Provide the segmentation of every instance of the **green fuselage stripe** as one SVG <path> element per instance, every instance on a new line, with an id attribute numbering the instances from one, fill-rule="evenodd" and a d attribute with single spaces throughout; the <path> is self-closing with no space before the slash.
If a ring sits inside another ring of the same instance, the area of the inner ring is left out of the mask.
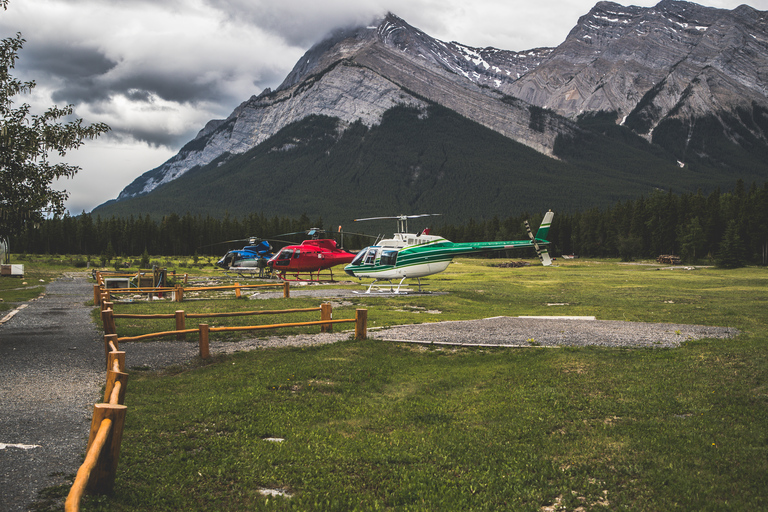
<path id="1" fill-rule="evenodd" d="M 527 248 L 533 248 L 533 243 L 529 241 L 509 241 L 487 242 L 456 243 L 445 241 L 436 241 L 425 244 L 406 247 L 398 251 L 396 265 L 365 264 L 345 267 L 351 271 L 363 271 L 367 273 L 385 272 L 394 268 L 402 268 L 416 265 L 449 261 L 455 256 L 480 252 L 497 250 Z M 545 240 L 536 240 L 541 247 L 550 244 Z"/>

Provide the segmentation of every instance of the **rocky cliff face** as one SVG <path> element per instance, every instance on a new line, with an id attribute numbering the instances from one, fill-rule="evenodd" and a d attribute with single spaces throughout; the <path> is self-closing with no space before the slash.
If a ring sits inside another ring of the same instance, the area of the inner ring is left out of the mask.
<path id="1" fill-rule="evenodd" d="M 768 128 L 766 77 L 768 70 L 768 32 L 766 14 L 744 5 L 732 11 L 704 7 L 687 2 L 664 0 L 653 8 L 626 7 L 610 2 L 601 2 L 581 18 L 561 46 L 517 52 L 488 48 L 481 49 L 435 39 L 391 14 L 371 26 L 342 31 L 310 48 L 275 91 L 267 91 L 244 102 L 225 120 L 212 121 L 170 161 L 138 178 L 121 193 L 118 199 L 144 194 L 190 170 L 249 150 L 291 123 L 315 114 L 341 118 L 343 127 L 356 121 L 371 126 L 379 123 L 384 112 L 396 105 L 408 105 L 426 111 L 426 101 L 435 102 L 546 155 L 552 155 L 556 137 L 579 131 L 573 121 L 584 112 L 615 111 L 618 120 L 652 140 L 654 129 L 666 120 L 678 119 L 690 130 L 698 117 L 728 115 L 741 125 L 731 129 L 735 143 L 743 127 L 757 140 L 765 141 Z"/>
<path id="2" fill-rule="evenodd" d="M 626 7 L 610 2 L 600 2 L 578 22 L 565 41 L 532 71 L 512 83 L 504 82 L 499 89 L 524 101 L 550 109 L 571 118 L 584 112 L 615 111 L 620 119 L 631 118 L 633 129 L 642 134 L 649 134 L 667 116 L 689 119 L 757 104 L 767 105 L 765 74 L 768 70 L 768 33 L 765 13 L 743 5 L 733 11 L 704 7 L 688 2 L 665 0 L 652 8 Z"/>
<path id="3" fill-rule="evenodd" d="M 212 121 L 175 156 L 161 166 L 142 175 L 122 191 L 118 200 L 144 194 L 198 166 L 203 166 L 232 154 L 239 154 L 259 144 L 287 125 L 311 115 L 325 115 L 338 118 L 347 124 L 358 121 L 370 126 L 379 123 L 384 112 L 396 105 L 405 105 L 425 109 L 424 98 L 452 109 L 507 136 L 549 155 L 558 133 L 574 129 L 568 121 L 507 96 L 496 88 L 501 80 L 519 76 L 534 68 L 551 50 L 543 49 L 520 53 L 491 49 L 475 49 L 455 43 L 444 43 L 432 38 L 391 14 L 376 25 L 338 32 L 309 50 L 275 91 L 267 90 L 243 103 L 225 120 Z"/>

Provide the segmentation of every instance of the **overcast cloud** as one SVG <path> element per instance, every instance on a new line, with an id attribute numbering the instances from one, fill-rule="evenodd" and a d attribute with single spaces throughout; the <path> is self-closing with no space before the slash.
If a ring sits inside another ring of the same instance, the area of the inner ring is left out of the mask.
<path id="1" fill-rule="evenodd" d="M 15 69 L 16 77 L 38 83 L 33 93 L 21 99 L 38 112 L 53 105 L 75 104 L 76 115 L 88 122 L 106 122 L 113 131 L 65 157 L 67 162 L 83 167 L 76 177 L 60 184 L 72 194 L 67 206 L 74 215 L 116 197 L 134 178 L 168 160 L 210 120 L 226 118 L 237 105 L 266 88 L 278 86 L 306 50 L 335 28 L 367 23 L 389 11 L 436 38 L 479 47 L 489 46 L 518 51 L 544 46 L 555 46 L 562 42 L 581 16 L 587 13 L 597 0 L 479 0 L 471 3 L 464 0 L 293 0 L 280 2 L 261 0 L 137 0 L 12 0 L 7 11 L 0 10 L 0 37 L 9 37 L 20 31 L 26 40 Z M 744 1 L 710 0 L 703 5 L 732 9 Z M 768 0 L 755 0 L 746 3 L 759 10 L 768 10 Z M 653 6 L 658 0 L 630 2 L 635 5 Z"/>

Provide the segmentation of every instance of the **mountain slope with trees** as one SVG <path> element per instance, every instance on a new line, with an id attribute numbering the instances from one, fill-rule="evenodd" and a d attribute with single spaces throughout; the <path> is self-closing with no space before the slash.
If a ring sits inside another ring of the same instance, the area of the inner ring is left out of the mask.
<path id="1" fill-rule="evenodd" d="M 608 121 L 587 119 L 578 136 L 559 139 L 554 149 L 562 155 L 560 159 L 549 158 L 435 104 L 424 110 L 396 106 L 385 114 L 380 125 L 369 128 L 361 123 L 339 130 L 339 120 L 317 115 L 289 126 L 245 154 L 214 161 L 156 189 L 154 193 L 105 205 L 93 212 L 103 216 L 128 216 L 140 212 L 158 219 L 169 213 L 240 217 L 253 213 L 295 217 L 302 213 L 325 219 L 328 223 L 346 225 L 355 217 L 421 212 L 441 213 L 448 222 L 460 223 L 472 218 L 480 220 L 522 212 L 573 211 L 639 197 L 656 189 L 671 189 L 681 193 L 732 187 L 732 177 L 706 165 L 679 167 L 672 155 Z M 748 181 L 763 181 L 767 177 L 758 171 L 745 174 Z"/>

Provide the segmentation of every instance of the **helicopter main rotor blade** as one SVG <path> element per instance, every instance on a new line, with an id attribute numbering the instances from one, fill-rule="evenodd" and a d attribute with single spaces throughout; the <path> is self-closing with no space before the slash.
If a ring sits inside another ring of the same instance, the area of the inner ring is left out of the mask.
<path id="1" fill-rule="evenodd" d="M 250 240 L 250 238 L 246 238 L 244 239 L 240 239 L 224 241 L 206 245 L 200 246 L 197 248 L 204 248 L 231 243 L 240 242 L 246 242 Z"/>
<path id="2" fill-rule="evenodd" d="M 292 242 L 284 240 L 272 238 L 250 237 L 245 238 L 229 240 L 215 243 L 201 246 L 197 247 L 201 249 L 225 244 L 234 243 L 240 243 L 244 242 L 253 243 L 257 243 L 262 241 L 282 243 L 292 243 Z"/>
<path id="3" fill-rule="evenodd" d="M 372 235 L 360 233 L 345 231 L 340 231 L 339 233 L 346 235 L 361 236 L 374 239 L 378 237 Z"/>
<path id="4" fill-rule="evenodd" d="M 397 219 L 408 219 L 424 217 L 431 216 L 439 216 L 443 214 L 415 214 L 413 215 L 406 215 L 390 216 L 374 217 L 357 219 L 353 219 L 353 221 L 364 221 L 374 220 Z"/>

